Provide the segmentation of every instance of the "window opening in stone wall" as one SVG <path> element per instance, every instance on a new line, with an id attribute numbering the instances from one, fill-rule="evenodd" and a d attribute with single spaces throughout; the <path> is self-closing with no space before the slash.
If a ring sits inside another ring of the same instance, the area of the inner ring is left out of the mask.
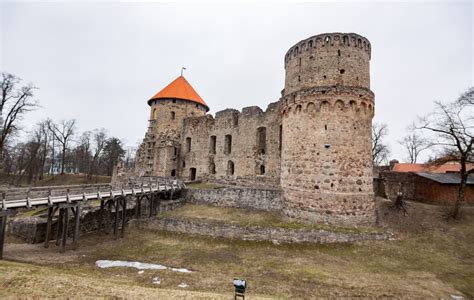
<path id="1" fill-rule="evenodd" d="M 343 43 L 346 45 L 348 45 L 349 41 L 348 40 L 348 36 L 343 36 Z"/>
<path id="2" fill-rule="evenodd" d="M 265 167 L 266 166 L 262 165 L 260 167 L 260 175 L 264 175 L 265 173 Z"/>
<path id="3" fill-rule="evenodd" d="M 171 119 L 174 120 L 175 118 L 175 113 L 173 110 L 171 113 Z"/>
<path id="4" fill-rule="evenodd" d="M 176 99 L 174 99 L 173 98 L 172 103 L 176 103 Z"/>
<path id="5" fill-rule="evenodd" d="M 188 137 L 186 139 L 186 146 L 187 152 L 190 152 L 191 150 L 191 139 L 192 138 Z"/>
<path id="6" fill-rule="evenodd" d="M 257 153 L 260 154 L 265 154 L 266 152 L 266 128 L 264 127 L 261 127 L 257 128 Z"/>
<path id="7" fill-rule="evenodd" d="M 239 123 L 239 120 L 237 116 L 234 116 L 233 123 L 234 127 L 237 127 Z"/>
<path id="8" fill-rule="evenodd" d="M 341 52 L 342 51 L 338 50 L 338 56 L 341 56 Z"/>
<path id="9" fill-rule="evenodd" d="M 216 154 L 216 136 L 212 136 L 210 137 L 209 146 L 209 153 L 212 154 Z"/>
<path id="10" fill-rule="evenodd" d="M 324 125 L 326 132 L 327 130 L 327 125 L 326 124 Z"/>
<path id="11" fill-rule="evenodd" d="M 174 147 L 174 156 L 177 156 L 178 152 L 178 148 L 176 147 Z"/>
<path id="12" fill-rule="evenodd" d="M 298 76 L 298 82 L 302 81 L 301 80 L 301 78 L 302 77 Z"/>
<path id="13" fill-rule="evenodd" d="M 299 66 L 301 66 L 302 62 L 302 58 L 300 56 L 299 61 Z"/>
<path id="14" fill-rule="evenodd" d="M 209 165 L 209 170 L 210 174 L 214 174 L 212 175 L 216 174 L 216 167 L 214 162 L 212 160 Z"/>
<path id="15" fill-rule="evenodd" d="M 186 164 L 184 160 L 182 163 L 182 167 L 185 168 L 186 166 Z"/>
<path id="16" fill-rule="evenodd" d="M 344 69 L 340 69 L 340 74 L 344 74 L 345 72 L 345 70 Z"/>
<path id="17" fill-rule="evenodd" d="M 279 128 L 279 147 L 280 155 L 281 157 L 282 143 L 282 133 L 283 133 L 282 129 L 282 125 L 280 125 Z"/>
<path id="18" fill-rule="evenodd" d="M 324 75 L 323 78 L 326 79 L 327 77 L 328 76 Z"/>
<path id="19" fill-rule="evenodd" d="M 309 43 L 308 43 L 310 48 L 313 47 L 313 41 L 311 41 L 313 40 L 309 41 Z"/>
<path id="20" fill-rule="evenodd" d="M 234 175 L 234 163 L 232 161 L 228 161 L 227 170 L 227 175 L 229 176 Z"/>
<path id="21" fill-rule="evenodd" d="M 154 107 L 152 115 L 152 119 L 155 119 L 153 120 L 157 119 L 157 109 L 155 108 Z"/>
<path id="22" fill-rule="evenodd" d="M 196 168 L 190 168 L 190 175 L 189 179 L 192 181 L 196 180 Z"/>
<path id="23" fill-rule="evenodd" d="M 225 138 L 224 150 L 224 154 L 231 154 L 232 148 L 232 135 L 226 135 Z"/>
<path id="24" fill-rule="evenodd" d="M 326 36 L 325 39 L 326 44 L 330 42 L 330 37 L 328 36 Z"/>
<path id="25" fill-rule="evenodd" d="M 176 171 L 174 168 L 171 172 L 171 176 L 174 177 L 176 176 Z"/>

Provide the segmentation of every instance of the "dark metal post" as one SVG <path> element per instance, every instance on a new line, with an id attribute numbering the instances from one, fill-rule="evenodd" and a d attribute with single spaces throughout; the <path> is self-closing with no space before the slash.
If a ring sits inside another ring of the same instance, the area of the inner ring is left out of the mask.
<path id="1" fill-rule="evenodd" d="M 74 224 L 73 238 L 72 247 L 73 250 L 76 250 L 78 246 L 77 242 L 79 235 L 80 224 L 81 210 L 81 206 L 78 204 L 75 209 Z"/>

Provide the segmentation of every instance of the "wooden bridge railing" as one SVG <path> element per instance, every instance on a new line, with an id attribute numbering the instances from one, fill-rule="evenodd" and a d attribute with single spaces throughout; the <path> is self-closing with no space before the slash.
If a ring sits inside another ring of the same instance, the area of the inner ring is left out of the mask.
<path id="1" fill-rule="evenodd" d="M 102 224 L 104 209 L 115 210 L 114 229 L 114 238 L 117 238 L 119 213 L 121 215 L 122 221 L 121 236 L 123 237 L 124 228 L 126 220 L 127 197 L 134 197 L 137 202 L 137 213 L 140 213 L 142 199 L 149 200 L 149 217 L 153 215 L 154 200 L 166 197 L 172 198 L 174 194 L 185 189 L 184 183 L 176 180 L 154 177 L 133 179 L 127 184 L 119 188 L 114 188 L 110 185 L 85 185 L 11 189 L 3 192 L 0 207 L 0 260 L 2 257 L 6 226 L 8 216 L 13 215 L 18 208 L 29 209 L 39 207 L 48 207 L 45 247 L 48 247 L 51 233 L 52 220 L 58 211 L 56 245 L 61 244 L 61 251 L 63 253 L 66 243 L 69 219 L 69 208 L 74 216 L 73 241 L 73 249 L 77 248 L 81 206 L 88 201 L 99 200 L 101 204 L 100 209 L 101 220 L 99 222 L 99 228 Z"/>

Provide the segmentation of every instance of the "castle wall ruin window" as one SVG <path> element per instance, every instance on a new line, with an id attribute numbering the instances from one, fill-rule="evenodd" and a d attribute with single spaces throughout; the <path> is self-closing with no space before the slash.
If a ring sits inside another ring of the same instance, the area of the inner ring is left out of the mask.
<path id="1" fill-rule="evenodd" d="M 216 167 L 214 162 L 212 160 L 209 165 L 209 170 L 210 174 L 214 174 L 212 175 L 216 174 Z"/>
<path id="2" fill-rule="evenodd" d="M 175 113 L 173 110 L 171 113 L 171 120 L 174 120 L 175 118 Z"/>
<path id="3" fill-rule="evenodd" d="M 340 69 L 340 74 L 344 74 L 345 72 L 345 70 L 344 69 Z"/>
<path id="4" fill-rule="evenodd" d="M 279 128 L 279 144 L 280 158 L 281 156 L 282 144 L 283 130 L 282 125 L 280 125 Z"/>
<path id="5" fill-rule="evenodd" d="M 176 147 L 174 147 L 174 156 L 177 156 L 178 154 L 178 148 Z"/>
<path id="6" fill-rule="evenodd" d="M 186 139 L 186 148 L 187 152 L 190 152 L 191 150 L 191 139 L 192 138 L 188 137 Z"/>
<path id="7" fill-rule="evenodd" d="M 174 177 L 176 176 L 176 171 L 174 168 L 171 172 L 171 176 Z"/>
<path id="8" fill-rule="evenodd" d="M 265 167 L 266 166 L 262 165 L 260 167 L 260 175 L 264 175 L 265 173 Z"/>
<path id="9" fill-rule="evenodd" d="M 216 136 L 212 136 L 210 137 L 209 146 L 209 153 L 212 154 L 216 154 Z"/>
<path id="10" fill-rule="evenodd" d="M 341 52 L 342 51 L 338 50 L 338 56 L 341 56 Z"/>
<path id="11" fill-rule="evenodd" d="M 224 146 L 224 154 L 231 154 L 232 148 L 232 135 L 225 135 Z"/>
<path id="12" fill-rule="evenodd" d="M 157 109 L 155 108 L 154 107 L 152 115 L 152 119 L 155 119 L 153 120 L 157 119 Z"/>
<path id="13" fill-rule="evenodd" d="M 266 127 L 260 127 L 258 128 L 257 129 L 257 153 L 260 154 L 265 154 L 266 152 Z"/>
<path id="14" fill-rule="evenodd" d="M 229 160 L 227 166 L 227 176 L 231 176 L 234 175 L 234 164 L 233 162 Z"/>
<path id="15" fill-rule="evenodd" d="M 192 181 L 196 180 L 196 172 L 197 174 L 196 168 L 190 168 L 190 175 L 189 179 Z"/>

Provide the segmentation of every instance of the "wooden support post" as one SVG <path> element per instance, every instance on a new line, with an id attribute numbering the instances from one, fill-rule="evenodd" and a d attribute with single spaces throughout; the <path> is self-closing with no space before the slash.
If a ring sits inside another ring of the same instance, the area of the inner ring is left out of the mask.
<path id="1" fill-rule="evenodd" d="M 61 232 L 63 225 L 62 227 L 63 219 L 63 209 L 61 208 L 59 208 L 59 214 L 57 219 L 56 242 L 55 241 L 56 246 L 59 246 L 60 244 L 61 236 Z"/>
<path id="2" fill-rule="evenodd" d="M 149 202 L 149 217 L 151 218 L 153 214 L 153 204 L 154 198 L 155 196 L 153 192 L 150 193 Z"/>
<path id="3" fill-rule="evenodd" d="M 3 253 L 5 237 L 7 216 L 5 215 L 0 217 L 0 259 L 3 259 Z"/>
<path id="4" fill-rule="evenodd" d="M 126 223 L 127 215 L 127 206 L 126 201 L 127 203 L 126 197 L 123 197 L 122 202 L 122 223 L 121 234 L 121 238 L 125 237 L 124 236 L 125 227 Z"/>
<path id="5" fill-rule="evenodd" d="M 101 199 L 100 206 L 99 220 L 98 225 L 98 231 L 100 232 L 103 226 L 103 223 L 105 204 L 103 199 Z"/>
<path id="6" fill-rule="evenodd" d="M 81 211 L 81 206 L 78 204 L 76 207 L 75 211 L 74 222 L 74 227 L 73 236 L 72 249 L 75 250 L 77 249 L 78 245 L 77 240 L 78 242 L 80 225 Z"/>
<path id="7" fill-rule="evenodd" d="M 61 208 L 64 210 L 63 215 L 64 218 L 63 223 L 62 236 L 60 252 L 63 253 L 65 252 L 65 248 L 67 240 L 68 228 L 68 221 L 69 207 L 64 207 L 66 208 Z"/>
<path id="8" fill-rule="evenodd" d="M 135 216 L 136 218 L 140 218 L 141 212 L 141 196 L 137 195 L 136 197 L 135 212 Z"/>
<path id="9" fill-rule="evenodd" d="M 44 243 L 44 247 L 47 248 L 49 247 L 49 243 L 51 236 L 52 218 L 53 218 L 54 210 L 52 206 L 48 207 L 47 223 L 45 239 Z"/>
<path id="10" fill-rule="evenodd" d="M 119 211 L 118 211 L 119 209 L 118 204 L 119 206 L 119 201 L 117 197 L 115 200 L 114 198 L 115 206 L 115 213 L 114 228 L 113 230 L 114 240 L 117 239 L 118 223 Z"/>

